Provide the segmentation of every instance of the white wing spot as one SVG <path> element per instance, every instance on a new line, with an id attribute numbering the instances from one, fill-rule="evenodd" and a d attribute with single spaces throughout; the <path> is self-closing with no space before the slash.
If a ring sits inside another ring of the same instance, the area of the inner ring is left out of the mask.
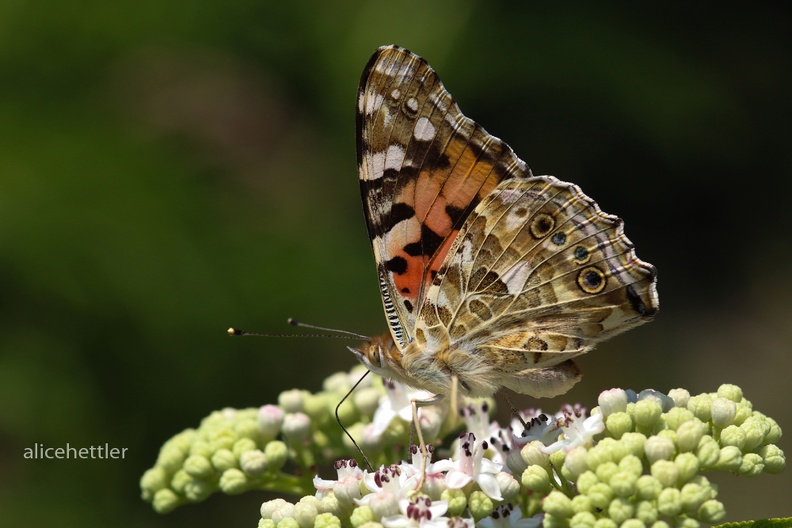
<path id="1" fill-rule="evenodd" d="M 370 158 L 369 169 L 366 176 L 367 176 L 366 180 L 374 180 L 378 179 L 382 177 L 384 173 L 385 163 L 385 152 L 378 152 L 372 154 Z"/>
<path id="2" fill-rule="evenodd" d="M 389 169 L 398 170 L 402 167 L 405 155 L 405 150 L 401 145 L 393 144 L 388 146 L 387 152 L 385 157 L 384 168 Z"/>
<path id="3" fill-rule="evenodd" d="M 434 126 L 428 118 L 423 116 L 417 120 L 413 132 L 415 139 L 419 141 L 431 141 L 436 136 L 436 130 Z"/>
<path id="4" fill-rule="evenodd" d="M 501 276 L 501 281 L 507 286 L 508 292 L 512 295 L 516 295 L 522 292 L 523 288 L 531 273 L 531 266 L 526 262 L 522 262 L 511 268 L 511 269 Z"/>
<path id="5" fill-rule="evenodd" d="M 417 112 L 418 110 L 418 102 L 416 98 L 412 97 L 407 100 L 407 107 L 413 112 Z"/>
<path id="6" fill-rule="evenodd" d="M 391 95 L 392 99 L 397 100 L 400 98 L 401 94 L 400 90 L 398 89 L 394 89 L 391 93 Z"/>
<path id="7" fill-rule="evenodd" d="M 365 107 L 365 114 L 370 116 L 378 109 L 382 106 L 383 100 L 383 96 L 380 94 L 378 94 L 372 90 L 366 98 Z"/>

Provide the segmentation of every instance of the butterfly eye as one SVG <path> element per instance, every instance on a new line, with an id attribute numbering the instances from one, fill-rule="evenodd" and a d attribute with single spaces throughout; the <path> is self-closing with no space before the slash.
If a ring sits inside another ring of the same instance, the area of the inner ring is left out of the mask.
<path id="1" fill-rule="evenodd" d="M 369 364 L 374 367 L 378 368 L 382 366 L 381 357 L 381 349 L 378 344 L 374 344 L 368 348 L 366 352 L 366 358 Z"/>

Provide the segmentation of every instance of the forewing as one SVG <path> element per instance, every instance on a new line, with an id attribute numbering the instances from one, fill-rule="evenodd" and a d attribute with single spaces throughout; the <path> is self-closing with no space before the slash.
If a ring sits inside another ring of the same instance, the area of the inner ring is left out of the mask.
<path id="1" fill-rule="evenodd" d="M 358 162 L 361 190 L 368 229 L 377 265 L 378 278 L 388 322 L 395 341 L 403 349 L 413 338 L 419 308 L 423 303 L 430 285 L 469 214 L 504 180 L 529 178 L 530 171 L 508 146 L 462 114 L 453 99 L 425 60 L 403 48 L 388 46 L 377 50 L 364 71 L 358 93 L 357 120 Z"/>

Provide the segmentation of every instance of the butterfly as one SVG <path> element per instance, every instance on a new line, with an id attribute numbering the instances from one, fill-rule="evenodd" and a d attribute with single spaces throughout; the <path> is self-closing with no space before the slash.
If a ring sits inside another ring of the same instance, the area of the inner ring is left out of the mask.
<path id="1" fill-rule="evenodd" d="M 378 282 L 390 332 L 351 349 L 368 370 L 437 395 L 436 400 L 458 392 L 473 397 L 491 396 L 502 387 L 539 398 L 563 394 L 582 378 L 573 358 L 591 350 L 597 343 L 651 320 L 659 309 L 655 267 L 638 259 L 618 217 L 606 214 L 575 185 L 549 176 L 535 176 L 509 146 L 463 114 L 426 60 L 403 48 L 394 45 L 378 48 L 363 71 L 357 98 L 357 160 L 365 217 L 376 263 Z"/>

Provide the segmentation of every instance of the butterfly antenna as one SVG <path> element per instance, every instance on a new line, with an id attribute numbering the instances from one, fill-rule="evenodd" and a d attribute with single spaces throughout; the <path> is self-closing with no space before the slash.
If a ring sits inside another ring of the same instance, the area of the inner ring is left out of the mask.
<path id="1" fill-rule="evenodd" d="M 269 333 L 252 332 L 231 327 L 226 332 L 232 336 L 248 336 L 271 337 L 311 337 L 326 338 L 349 339 L 358 339 L 370 341 L 370 338 L 353 332 L 343 330 L 327 328 L 303 323 L 290 317 L 287 322 L 293 326 L 308 328 L 329 332 L 328 334 L 287 334 L 281 333 L 277 334 Z"/>
<path id="2" fill-rule="evenodd" d="M 307 328 L 329 332 L 343 335 L 358 339 L 369 341 L 370 338 L 357 333 L 344 330 L 323 327 L 304 323 L 293 318 L 288 318 L 287 323 L 293 326 Z"/>
<path id="3" fill-rule="evenodd" d="M 360 384 L 370 372 L 367 370 L 339 402 L 335 409 L 335 417 L 340 427 L 356 448 L 363 458 L 370 471 L 374 472 L 373 466 L 355 440 L 345 427 L 342 422 L 339 416 L 339 409 L 341 406 L 352 393 Z"/>

